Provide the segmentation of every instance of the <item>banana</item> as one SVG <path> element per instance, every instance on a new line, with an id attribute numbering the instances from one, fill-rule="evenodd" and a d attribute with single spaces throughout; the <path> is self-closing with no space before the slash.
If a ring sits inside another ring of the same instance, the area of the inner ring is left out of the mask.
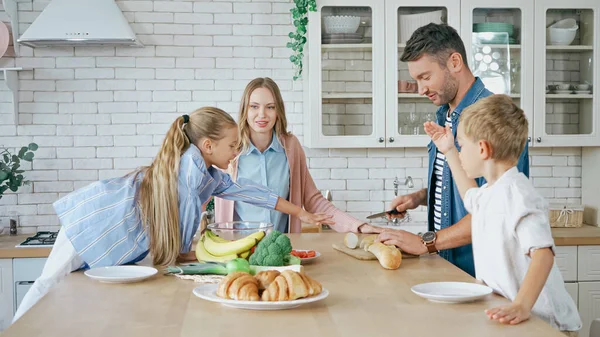
<path id="1" fill-rule="evenodd" d="M 237 254 L 232 254 L 221 256 L 215 256 L 211 254 L 206 250 L 205 245 L 206 236 L 202 235 L 201 239 L 198 242 L 196 246 L 196 253 L 195 251 L 196 256 L 199 261 L 210 262 L 227 262 L 236 258 L 237 258 Z"/>
<path id="2" fill-rule="evenodd" d="M 209 230 L 208 229 L 205 233 L 205 234 L 216 242 L 221 243 L 231 242 L 229 241 L 231 240 L 227 240 L 219 236 L 213 232 Z"/>
<path id="3" fill-rule="evenodd" d="M 239 254 L 238 255 L 239 257 L 247 259 L 248 258 L 250 254 L 250 250 Z"/>
<path id="4" fill-rule="evenodd" d="M 232 254 L 236 255 L 244 252 L 250 250 L 253 246 L 257 244 L 259 240 L 251 235 L 238 240 L 226 242 L 217 242 L 209 236 L 205 236 L 204 246 L 209 253 L 215 256 L 224 256 Z"/>

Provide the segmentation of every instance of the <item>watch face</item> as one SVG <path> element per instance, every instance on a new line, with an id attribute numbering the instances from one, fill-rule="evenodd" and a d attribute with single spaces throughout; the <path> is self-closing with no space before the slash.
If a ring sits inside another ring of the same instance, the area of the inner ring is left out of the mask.
<path id="1" fill-rule="evenodd" d="M 422 238 L 424 242 L 430 242 L 434 240 L 436 236 L 437 235 L 433 232 L 429 231 L 429 232 L 424 233 Z"/>

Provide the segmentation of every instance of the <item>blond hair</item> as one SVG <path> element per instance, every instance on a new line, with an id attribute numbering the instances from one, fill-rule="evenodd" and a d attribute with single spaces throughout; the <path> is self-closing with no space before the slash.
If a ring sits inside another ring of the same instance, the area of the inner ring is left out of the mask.
<path id="1" fill-rule="evenodd" d="M 149 247 L 155 265 L 164 266 L 175 263 L 181 248 L 179 209 L 178 204 L 178 178 L 180 158 L 191 144 L 199 144 L 202 138 L 206 138 L 216 141 L 224 138 L 223 130 L 228 127 L 236 127 L 235 122 L 231 116 L 218 108 L 210 107 L 204 107 L 190 113 L 188 123 L 184 123 L 184 116 L 178 117 L 169 128 L 158 153 L 150 166 L 142 168 L 145 172 L 139 192 L 139 202 L 141 218 L 147 229 L 150 241 Z"/>
<path id="2" fill-rule="evenodd" d="M 238 125 L 240 130 L 240 139 L 238 148 L 241 154 L 246 152 L 250 146 L 250 128 L 247 120 L 251 94 L 258 88 L 266 88 L 271 92 L 274 98 L 277 119 L 274 128 L 278 136 L 286 136 L 290 133 L 287 130 L 287 122 L 284 103 L 278 86 L 272 79 L 268 77 L 257 78 L 248 83 L 244 91 L 240 105 Z"/>
<path id="3" fill-rule="evenodd" d="M 481 99 L 467 108 L 461 113 L 459 127 L 462 127 L 465 136 L 470 138 L 475 141 L 484 140 L 490 144 L 491 150 L 491 158 L 500 161 L 517 162 L 526 144 L 528 136 L 528 122 L 523 110 L 518 107 L 509 96 L 498 94 Z"/>

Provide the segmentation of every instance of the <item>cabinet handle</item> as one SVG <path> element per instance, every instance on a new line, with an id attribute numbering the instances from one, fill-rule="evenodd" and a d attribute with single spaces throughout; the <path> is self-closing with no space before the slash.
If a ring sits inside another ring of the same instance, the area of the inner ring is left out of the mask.
<path id="1" fill-rule="evenodd" d="M 394 142 L 394 138 L 392 137 L 390 137 L 389 140 L 390 143 L 393 143 Z"/>
<path id="2" fill-rule="evenodd" d="M 532 138 L 531 140 L 531 137 L 528 137 L 528 142 L 531 142 Z"/>
<path id="3" fill-rule="evenodd" d="M 541 143 L 541 139 L 542 141 L 541 137 L 539 137 L 535 140 L 539 143 Z"/>
<path id="4" fill-rule="evenodd" d="M 384 141 L 384 137 L 381 137 L 378 139 L 379 143 L 383 143 Z"/>

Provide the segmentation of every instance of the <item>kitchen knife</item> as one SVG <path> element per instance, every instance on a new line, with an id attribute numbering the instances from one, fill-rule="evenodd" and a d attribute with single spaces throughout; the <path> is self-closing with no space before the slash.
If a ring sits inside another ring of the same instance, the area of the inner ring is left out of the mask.
<path id="1" fill-rule="evenodd" d="M 399 212 L 395 209 L 391 210 L 374 214 L 367 216 L 367 219 L 372 219 L 377 218 L 384 217 L 389 214 L 389 215 L 396 214 L 406 214 L 406 212 Z"/>

